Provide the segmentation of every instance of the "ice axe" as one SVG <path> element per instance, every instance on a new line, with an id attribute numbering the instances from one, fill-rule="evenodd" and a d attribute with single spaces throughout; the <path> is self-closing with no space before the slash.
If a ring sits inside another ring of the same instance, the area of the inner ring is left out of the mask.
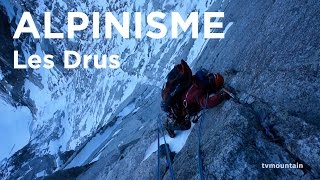
<path id="1" fill-rule="evenodd" d="M 242 104 L 239 99 L 235 94 L 224 88 L 221 89 L 226 93 L 237 102 L 240 104 Z"/>

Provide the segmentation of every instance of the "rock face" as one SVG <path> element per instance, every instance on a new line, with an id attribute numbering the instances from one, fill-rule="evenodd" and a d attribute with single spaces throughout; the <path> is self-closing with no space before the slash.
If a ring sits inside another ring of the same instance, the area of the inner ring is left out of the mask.
<path id="1" fill-rule="evenodd" d="M 31 141 L 26 147 L 19 151 L 1 166 L 0 177 L 11 179 L 22 177 L 28 179 L 40 178 L 39 172 L 43 171 L 47 178 L 64 177 L 72 176 L 81 179 L 157 179 L 157 156 L 156 152 L 144 160 L 146 151 L 157 138 L 157 122 L 160 111 L 160 89 L 165 75 L 172 63 L 177 62 L 182 58 L 188 58 L 194 72 L 202 67 L 214 72 L 220 72 L 225 76 L 226 85 L 232 87 L 241 101 L 229 100 L 210 110 L 205 110 L 201 123 L 195 124 L 184 146 L 173 158 L 173 167 L 176 179 L 199 179 L 197 152 L 198 139 L 197 130 L 201 127 L 201 156 L 203 160 L 203 170 L 205 179 L 320 179 L 320 36 L 319 1 L 241 1 L 216 1 L 201 2 L 207 11 L 224 11 L 226 16 L 222 20 L 226 29 L 225 39 L 202 42 L 201 47 L 189 37 L 190 33 L 174 41 L 168 40 L 164 42 L 143 40 L 133 47 L 123 47 L 123 55 L 129 62 L 123 64 L 123 72 L 107 73 L 110 77 L 116 75 L 120 77 L 108 84 L 102 71 L 87 71 L 80 69 L 73 72 L 66 72 L 60 68 L 55 71 L 62 80 L 49 82 L 50 88 L 57 91 L 51 97 L 58 99 L 67 89 L 72 91 L 67 96 L 64 108 L 54 108 L 51 118 L 45 119 L 35 116 L 44 123 L 36 123 L 32 129 L 35 142 Z M 163 5 L 153 1 L 131 5 L 124 1 L 108 7 L 118 10 L 140 10 L 153 11 L 166 8 L 172 10 L 185 10 L 183 3 L 168 3 Z M 105 46 L 100 42 L 89 44 L 75 45 L 81 52 L 90 51 L 94 47 L 105 50 L 115 44 L 129 43 L 114 38 Z M 72 46 L 72 42 L 58 41 L 40 42 L 42 49 L 47 52 L 60 52 L 64 47 Z M 93 142 L 100 142 L 75 170 L 66 170 Z M 76 3 L 65 4 L 61 1 L 54 12 L 61 15 L 67 9 L 71 9 L 80 5 Z M 304 168 L 262 168 L 271 164 L 296 164 L 300 164 Z M 170 175 L 166 165 L 165 157 L 161 156 L 161 176 L 165 179 L 169 179 Z M 26 2 L 22 8 L 29 9 L 36 9 L 32 3 Z M 87 5 L 89 11 L 99 7 L 90 1 Z M 128 96 L 125 92 L 130 86 L 134 87 Z M 134 78 L 147 80 L 130 83 Z M 52 144 L 62 146 L 52 151 Z M 52 5 L 47 1 L 44 6 L 51 9 Z M 1 50 L 1 58 L 8 55 Z M 39 106 L 34 115 L 42 111 Z M 40 15 L 35 15 L 41 25 Z M 89 118 L 94 118 L 94 123 L 90 124 Z M 139 58 L 140 62 L 129 61 Z M 80 36 L 87 37 L 86 32 Z M 129 77 L 127 81 L 120 78 Z M 30 78 L 36 84 L 37 80 Z M 101 141 L 98 137 L 105 137 Z M 39 167 L 40 162 L 45 165 Z"/>
<path id="2" fill-rule="evenodd" d="M 241 104 L 231 101 L 226 102 L 211 110 L 206 110 L 202 122 L 202 128 L 201 148 L 205 179 L 296 179 L 312 179 L 320 177 L 320 155 L 319 91 L 320 81 L 319 37 L 320 22 L 317 13 L 320 3 L 315 1 L 301 2 L 277 1 L 257 2 L 231 1 L 224 8 L 226 22 L 235 22 L 228 31 L 224 40 L 218 41 L 210 40 L 197 61 L 193 65 L 193 70 L 203 67 L 215 72 L 221 72 L 227 77 L 226 82 L 237 91 Z M 142 161 L 143 148 L 155 131 L 144 134 L 139 142 L 124 154 L 124 158 L 120 159 L 112 165 L 101 168 L 98 162 L 78 178 L 85 179 L 92 176 L 92 170 L 96 172 L 93 177 L 103 179 L 157 179 L 157 157 L 156 152 L 146 160 Z M 192 131 L 184 147 L 174 158 L 173 165 L 176 179 L 198 179 L 197 150 L 198 137 L 197 133 L 199 122 Z M 303 165 L 302 169 L 275 169 L 262 168 L 267 164 L 285 164 L 293 164 L 299 163 Z M 166 166 L 165 159 L 161 158 L 161 169 Z M 163 179 L 170 179 L 168 169 Z M 218 10 L 219 7 L 212 6 L 211 10 Z M 157 127 L 149 125 L 150 130 Z M 101 171 L 96 171 L 100 167 Z"/>

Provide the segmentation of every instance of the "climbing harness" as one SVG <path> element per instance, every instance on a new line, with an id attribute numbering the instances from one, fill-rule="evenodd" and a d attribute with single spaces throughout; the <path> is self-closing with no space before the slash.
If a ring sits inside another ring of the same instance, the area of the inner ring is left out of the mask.
<path id="1" fill-rule="evenodd" d="M 158 119 L 158 180 L 162 179 L 160 174 L 160 130 L 163 137 L 165 145 L 165 149 L 166 153 L 167 164 L 169 167 L 170 172 L 171 180 L 175 180 L 174 175 L 174 173 L 171 160 L 170 153 L 166 142 L 165 135 L 163 130 L 163 126 L 161 122 L 159 116 Z"/>
<path id="2" fill-rule="evenodd" d="M 188 90 L 185 96 L 185 99 L 183 101 L 183 105 L 186 109 L 188 105 L 187 102 L 188 95 L 190 91 L 193 87 L 193 83 L 190 88 Z"/>

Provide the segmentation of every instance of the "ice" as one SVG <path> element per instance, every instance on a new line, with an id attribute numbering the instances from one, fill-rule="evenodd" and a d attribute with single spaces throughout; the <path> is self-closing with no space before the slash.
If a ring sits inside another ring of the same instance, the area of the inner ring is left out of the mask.
<path id="1" fill-rule="evenodd" d="M 17 151 L 23 147 L 28 144 L 30 137 L 29 126 L 32 120 L 33 120 L 32 115 L 30 111 L 27 107 L 19 107 L 15 108 L 0 98 L 0 115 L 1 113 L 0 122 L 0 135 L 1 139 L 0 150 L 0 161 L 5 158 L 7 158 L 14 154 Z"/>

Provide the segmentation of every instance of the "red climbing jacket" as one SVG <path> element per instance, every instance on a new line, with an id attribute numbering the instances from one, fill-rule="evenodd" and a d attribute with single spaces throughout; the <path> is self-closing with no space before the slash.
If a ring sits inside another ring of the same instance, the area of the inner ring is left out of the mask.
<path id="1" fill-rule="evenodd" d="M 188 114 L 193 115 L 197 114 L 202 109 L 207 109 L 212 108 L 216 106 L 222 102 L 226 97 L 225 93 L 209 94 L 208 95 L 207 90 L 202 88 L 194 81 L 191 86 L 182 96 L 181 102 L 183 102 L 183 105 Z"/>
<path id="2" fill-rule="evenodd" d="M 221 102 L 228 97 L 223 91 L 220 91 L 224 84 L 224 80 L 223 76 L 218 73 L 215 74 L 211 73 L 204 69 L 199 70 L 193 75 L 188 65 L 185 61 L 181 60 L 181 63 L 176 65 L 167 75 L 167 80 L 162 90 L 162 99 L 161 106 L 162 110 L 168 113 L 168 117 L 172 120 L 177 123 L 183 123 L 187 120 L 190 120 L 190 117 L 194 117 L 203 109 L 208 109 L 213 107 L 217 105 Z"/>

